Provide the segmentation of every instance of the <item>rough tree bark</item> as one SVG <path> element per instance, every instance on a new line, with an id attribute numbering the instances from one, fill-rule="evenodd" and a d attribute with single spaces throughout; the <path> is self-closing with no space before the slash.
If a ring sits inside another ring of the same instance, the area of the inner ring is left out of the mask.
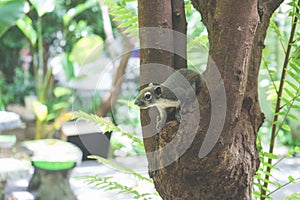
<path id="1" fill-rule="evenodd" d="M 264 120 L 258 102 L 257 79 L 266 32 L 271 15 L 283 0 L 256 0 L 252 1 L 242 0 L 193 0 L 193 5 L 201 13 L 203 22 L 207 27 L 210 45 L 209 55 L 216 65 L 221 75 L 225 88 L 227 100 L 225 107 L 219 107 L 220 111 L 226 109 L 226 116 L 224 126 L 218 141 L 210 153 L 202 158 L 197 155 L 206 135 L 211 120 L 220 120 L 216 118 L 210 119 L 212 112 L 210 96 L 218 97 L 219 85 L 208 91 L 205 85 L 198 96 L 201 118 L 196 136 L 187 151 L 172 163 L 159 169 L 151 168 L 157 163 L 169 158 L 165 156 L 149 156 L 150 151 L 161 150 L 172 141 L 176 134 L 182 135 L 177 146 L 183 145 L 194 127 L 188 127 L 189 123 L 184 121 L 179 124 L 175 121 L 169 121 L 163 130 L 155 136 L 149 137 L 149 129 L 143 129 L 144 140 L 149 164 L 149 174 L 153 178 L 156 188 L 163 199 L 251 199 L 251 193 L 253 177 L 259 165 L 259 159 L 256 147 L 256 138 L 258 129 Z M 184 11 L 173 5 L 175 1 L 159 0 L 148 1 L 144 0 L 139 0 L 139 22 L 140 28 L 147 27 L 157 27 L 174 28 L 174 23 L 180 23 L 185 26 L 184 22 L 178 22 L 172 13 L 180 13 Z M 143 49 L 143 45 L 149 36 L 143 32 L 140 36 L 141 48 L 141 82 L 148 79 L 151 72 L 148 63 L 161 63 L 175 68 L 180 68 L 176 64 L 173 54 L 157 49 Z M 216 74 L 209 63 L 204 75 L 207 86 Z M 142 127 L 150 122 L 146 111 L 141 114 Z M 176 48 L 176 41 L 171 36 L 169 41 Z M 187 127 L 182 131 L 178 131 L 178 125 Z M 217 106 L 223 104 L 216 97 Z M 173 154 L 178 154 L 178 150 L 174 148 Z"/>

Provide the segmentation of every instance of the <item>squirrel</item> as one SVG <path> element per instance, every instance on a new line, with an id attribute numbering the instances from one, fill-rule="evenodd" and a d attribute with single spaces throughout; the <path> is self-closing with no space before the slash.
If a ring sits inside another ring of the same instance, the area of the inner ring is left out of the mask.
<path id="1" fill-rule="evenodd" d="M 152 107 L 156 107 L 159 112 L 159 117 L 157 117 L 156 128 L 159 132 L 164 126 L 166 122 L 168 114 L 167 109 L 171 108 L 175 108 L 176 112 L 175 116 L 177 121 L 180 122 L 182 110 L 187 103 L 193 101 L 199 93 L 202 86 L 202 76 L 198 73 L 192 70 L 188 69 L 181 69 L 174 72 L 161 84 L 157 84 L 149 83 L 149 85 L 140 91 L 136 98 L 134 104 L 140 107 L 140 109 L 146 109 Z"/>

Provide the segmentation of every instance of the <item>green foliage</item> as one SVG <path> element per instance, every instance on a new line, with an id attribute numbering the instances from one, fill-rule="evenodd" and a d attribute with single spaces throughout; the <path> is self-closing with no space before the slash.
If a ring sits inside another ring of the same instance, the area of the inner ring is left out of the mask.
<path id="1" fill-rule="evenodd" d="M 55 97 L 53 93 L 55 86 L 55 81 L 52 75 L 52 68 L 46 65 L 51 62 L 47 59 L 54 57 L 58 61 L 66 73 L 67 81 L 75 77 L 74 73 L 73 64 L 71 61 L 70 51 L 79 39 L 93 34 L 94 30 L 87 23 L 86 17 L 79 16 L 88 9 L 92 9 L 91 13 L 84 16 L 93 16 L 94 19 L 97 18 L 98 22 L 101 21 L 100 13 L 98 7 L 97 1 L 92 1 L 76 0 L 76 5 L 72 8 L 69 7 L 70 2 L 61 2 L 54 0 L 47 0 L 43 1 L 35 0 L 29 0 L 27 4 L 30 8 L 25 12 L 23 7 L 21 16 L 19 13 L 20 9 L 13 5 L 4 5 L 0 4 L 0 9 L 4 8 L 7 10 L 3 13 L 9 12 L 11 15 L 1 18 L 4 20 L 14 18 L 12 25 L 16 23 L 19 30 L 23 33 L 22 38 L 26 38 L 22 44 L 16 47 L 16 52 L 20 51 L 17 48 L 30 48 L 33 61 L 32 65 L 34 69 L 29 71 L 34 73 L 35 89 L 35 94 L 38 98 L 39 104 L 46 106 L 47 113 L 47 117 L 42 121 L 37 120 L 37 132 L 42 132 L 45 130 L 44 125 L 59 116 L 61 112 L 70 106 L 69 95 Z M 97 40 L 91 41 L 94 43 L 101 41 L 100 47 L 97 53 L 102 53 L 102 38 L 98 36 Z M 20 37 L 12 37 L 10 41 L 4 38 L 4 41 L 8 41 L 13 44 L 20 40 Z M 91 23 L 93 27 L 101 28 L 101 23 Z M 90 46 L 85 45 L 95 53 L 95 48 Z M 18 97 L 22 99 L 21 92 L 17 92 Z M 81 61 L 87 60 L 80 54 Z M 12 68 L 16 64 L 8 64 Z M 10 52 L 4 47 L 4 52 Z M 93 14 L 96 9 L 98 15 Z M 40 133 L 42 138 L 45 133 Z M 7 54 L 5 58 L 11 56 Z M 18 88 L 23 89 L 18 84 Z M 76 31 L 80 31 L 78 35 Z M 9 60 L 15 60 L 13 58 Z M 14 103 L 18 103 L 16 100 Z M 75 31 L 73 36 L 73 31 Z"/>
<path id="2" fill-rule="evenodd" d="M 19 18 L 25 14 L 24 12 L 25 2 L 24 0 L 16 0 L 12 1 L 0 1 L 0 37 L 12 26 L 14 25 Z"/>
<path id="3" fill-rule="evenodd" d="M 137 36 L 138 34 L 138 17 L 136 13 L 132 10 L 126 8 L 127 3 L 131 1 L 125 0 L 120 1 L 120 5 L 116 2 L 111 0 L 102 0 L 102 2 L 108 6 L 110 11 L 110 14 L 113 18 L 113 22 L 114 21 L 118 22 L 118 28 L 120 28 L 124 29 L 124 32 L 134 36 Z"/>
<path id="4" fill-rule="evenodd" d="M 300 200 L 300 191 L 295 193 L 294 193 L 289 196 L 285 197 L 284 200 Z"/>
<path id="5" fill-rule="evenodd" d="M 63 20 L 64 26 L 65 26 L 69 25 L 72 19 L 73 19 L 84 11 L 97 5 L 97 1 L 95 0 L 89 0 L 83 3 L 79 4 L 73 8 L 72 8 L 63 16 Z"/>
<path id="6" fill-rule="evenodd" d="M 15 69 L 15 75 L 12 84 L 9 84 L 10 91 L 8 92 L 11 94 L 13 94 L 13 101 L 8 102 L 10 103 L 14 103 L 23 104 L 24 102 L 24 97 L 30 95 L 34 93 L 34 84 L 32 75 L 28 72 L 24 72 L 21 68 L 22 67 L 19 67 Z"/>
<path id="7" fill-rule="evenodd" d="M 123 171 L 125 173 L 132 175 L 138 179 L 142 181 L 146 181 L 152 183 L 152 179 L 148 178 L 145 177 L 129 168 L 126 167 L 111 161 L 105 158 L 97 156 L 89 156 L 89 158 L 95 159 L 100 163 L 102 163 L 110 166 L 114 168 L 115 169 Z"/>
<path id="8" fill-rule="evenodd" d="M 35 46 L 37 41 L 37 33 L 33 27 L 32 20 L 26 15 L 25 14 L 22 18 L 18 19 L 17 23 L 16 23 L 19 28 L 23 33 L 29 40 L 32 46 Z"/>
<path id="9" fill-rule="evenodd" d="M 140 128 L 140 123 L 139 108 L 135 105 L 134 105 L 133 101 L 125 100 L 132 98 L 132 94 L 124 91 L 121 95 L 120 99 L 118 100 L 112 113 L 115 122 L 121 129 L 127 131 L 122 132 L 129 132 L 132 137 L 137 138 L 142 138 Z M 144 146 L 142 142 L 133 142 L 129 137 L 125 136 L 121 133 L 114 133 L 111 138 L 111 143 L 113 148 L 111 148 L 111 153 L 116 156 L 120 155 L 124 156 L 125 155 L 141 155 L 145 154 Z M 130 91 L 134 90 L 136 88 L 132 88 L 127 90 Z M 135 81 L 131 79 L 130 81 Z"/>
<path id="10" fill-rule="evenodd" d="M 32 81 L 32 77 L 30 73 L 29 72 L 25 72 L 20 68 L 22 67 L 17 67 L 15 70 L 15 75 L 12 83 L 8 84 L 7 83 L 3 74 L 1 72 L 0 75 L 0 110 L 3 109 L 9 104 L 15 103 L 16 104 L 24 104 L 24 97 L 30 95 L 34 92 L 34 82 Z"/>
<path id="11" fill-rule="evenodd" d="M 138 143 L 139 145 L 143 145 L 143 141 L 130 133 L 124 132 L 117 126 L 115 125 L 110 121 L 102 117 L 96 116 L 98 115 L 88 114 L 87 113 L 80 111 L 77 111 L 73 112 L 74 119 L 81 120 L 85 120 L 89 122 L 90 123 L 96 124 L 103 128 L 104 128 L 103 132 L 121 132 L 123 136 L 125 136 L 130 139 L 131 139 L 133 143 Z"/>
<path id="12" fill-rule="evenodd" d="M 21 67 L 17 67 L 14 71 L 15 76 L 13 78 L 12 83 L 7 83 L 3 74 L 1 72 L 0 79 L 0 87 L 1 85 L 0 94 L 0 99 L 1 97 L 0 104 L 0 109 L 4 109 L 8 104 L 24 104 L 24 97 L 27 96 L 32 95 L 34 92 L 34 84 L 32 75 L 28 72 L 27 71 L 23 71 Z"/>
<path id="13" fill-rule="evenodd" d="M 9 92 L 9 88 L 4 77 L 2 73 L 0 71 L 0 110 L 4 110 L 6 105 L 13 99 L 13 94 Z"/>
<path id="14" fill-rule="evenodd" d="M 269 151 L 265 151 L 262 146 L 260 137 L 257 142 L 261 164 L 255 176 L 253 196 L 259 199 L 272 199 L 271 195 L 286 186 L 300 180 L 300 177 L 287 176 L 285 184 L 279 183 L 273 175 L 272 171 L 277 170 L 275 166 L 286 157 L 290 157 L 299 151 L 299 147 L 290 145 L 290 150 L 286 155 L 280 158 L 279 156 L 273 153 L 275 143 L 275 139 L 281 137 L 286 138 L 291 135 L 293 124 L 299 121 L 299 112 L 300 108 L 299 104 L 300 100 L 300 78 L 299 74 L 300 70 L 299 47 L 296 43 L 300 42 L 300 38 L 296 33 L 297 20 L 300 19 L 299 10 L 297 6 L 297 1 L 293 0 L 289 5 L 292 6 L 288 12 L 292 19 L 290 35 L 285 34 L 276 22 L 276 13 L 272 20 L 269 28 L 277 36 L 276 40 L 279 40 L 281 51 L 275 53 L 281 53 L 285 56 L 280 56 L 285 60 L 272 60 L 268 46 L 265 51 L 262 66 L 262 70 L 266 71 L 269 77 L 269 84 L 267 92 L 266 90 L 268 102 L 271 102 L 270 106 L 273 111 L 272 116 L 273 119 L 267 116 L 268 121 L 267 123 L 272 128 L 268 128 L 266 133 L 260 133 L 261 136 L 268 134 L 270 135 Z M 276 189 L 270 190 L 270 185 Z M 297 193 L 292 196 L 292 198 L 297 197 Z M 282 68 L 279 67 L 282 62 Z"/>
<path id="15" fill-rule="evenodd" d="M 97 176 L 84 176 L 82 177 L 78 177 L 85 180 L 89 185 L 98 186 L 108 191 L 112 190 L 117 191 L 120 193 L 132 194 L 133 195 L 133 199 L 139 199 L 143 200 L 154 199 L 153 196 L 159 196 L 156 194 L 146 193 L 142 193 L 138 191 L 132 187 L 129 187 L 121 184 L 117 182 L 112 180 L 114 178 L 110 177 L 102 177 L 104 178 Z"/>
<path id="16" fill-rule="evenodd" d="M 55 0 L 42 0 L 44 1 L 36 0 L 29 0 L 30 2 L 33 6 L 37 13 L 39 17 L 41 17 L 45 14 L 51 12 L 53 12 L 55 8 Z"/>
<path id="17" fill-rule="evenodd" d="M 89 184 L 95 186 L 99 186 L 106 190 L 112 190 L 117 191 L 120 193 L 132 194 L 134 199 L 141 199 L 145 200 L 157 198 L 159 193 L 155 192 L 149 193 L 140 192 L 133 187 L 126 186 L 118 182 L 114 181 L 112 177 L 100 177 L 96 175 L 92 176 L 88 176 L 76 177 L 85 180 Z M 122 132 L 121 129 L 115 125 L 111 122 L 101 117 L 94 115 L 85 113 L 81 111 L 73 112 L 73 117 L 78 120 L 85 120 L 91 123 L 97 124 L 105 130 L 102 132 L 121 132 L 125 136 L 131 139 L 133 143 L 139 143 L 143 146 L 143 141 L 135 137 L 131 133 Z M 153 180 L 140 174 L 131 169 L 116 163 L 112 161 L 102 157 L 96 156 L 89 156 L 89 158 L 96 159 L 100 163 L 102 163 L 111 167 L 114 169 L 121 171 L 126 174 L 132 175 L 135 178 L 140 181 L 144 181 L 153 184 Z"/>
<path id="18" fill-rule="evenodd" d="M 103 42 L 102 38 L 97 35 L 93 34 L 90 35 L 85 37 L 84 37 L 77 41 L 73 48 L 71 53 L 70 54 L 70 59 L 74 62 L 75 62 L 81 66 L 82 66 L 87 63 L 95 61 L 100 57 L 103 51 Z"/>

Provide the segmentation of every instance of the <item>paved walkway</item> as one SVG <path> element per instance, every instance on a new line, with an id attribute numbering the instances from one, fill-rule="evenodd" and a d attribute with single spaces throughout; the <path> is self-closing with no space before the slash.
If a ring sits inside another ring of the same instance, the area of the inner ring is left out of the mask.
<path id="1" fill-rule="evenodd" d="M 153 185 L 148 183 L 136 180 L 133 176 L 125 174 L 122 172 L 105 165 L 97 163 L 96 161 L 85 161 L 79 166 L 78 166 L 73 170 L 70 181 L 71 186 L 78 200 L 116 200 L 133 199 L 132 195 L 124 194 L 119 194 L 115 191 L 106 191 L 98 187 L 89 186 L 81 179 L 76 178 L 76 177 L 92 175 L 98 175 L 102 177 L 111 176 L 117 181 L 128 186 L 132 186 L 139 191 L 148 192 L 153 191 Z M 288 180 L 288 175 L 293 175 L 295 178 L 300 177 L 300 156 L 295 158 L 290 158 L 286 159 L 277 166 L 281 171 L 274 171 L 274 177 L 283 184 Z M 8 182 L 7 193 L 16 196 L 18 200 L 34 200 L 34 193 L 28 193 L 26 190 L 30 176 L 26 178 L 19 180 L 12 180 Z M 116 160 L 119 163 L 124 164 L 123 165 L 147 176 L 147 163 L 145 157 L 130 157 L 128 158 L 120 158 Z M 272 196 L 274 200 L 282 200 L 286 196 L 294 192 L 300 191 L 300 182 L 290 185 L 274 193 Z M 160 199 L 158 196 L 156 199 Z"/>
<path id="2" fill-rule="evenodd" d="M 131 175 L 126 174 L 122 171 L 114 169 L 109 166 L 103 164 L 99 164 L 98 162 L 92 160 L 90 161 L 84 161 L 78 166 L 73 169 L 70 180 L 70 183 L 73 190 L 78 199 L 79 200 L 118 200 L 133 199 L 132 195 L 122 193 L 120 194 L 116 191 L 106 191 L 103 189 L 89 185 L 83 179 L 77 178 L 79 177 L 97 175 L 100 177 L 106 177 L 110 176 L 114 178 L 112 180 L 130 187 L 133 187 L 140 192 L 153 192 L 154 188 L 152 184 L 144 181 L 140 181 Z M 34 200 L 35 193 L 26 191 L 27 190 L 27 186 L 33 172 L 33 168 L 31 172 L 27 178 L 16 180 L 9 180 L 7 188 L 7 196 L 12 194 L 19 200 Z M 129 157 L 125 158 L 121 158 L 114 160 L 117 162 L 146 176 L 147 176 L 147 163 L 145 157 Z M 162 199 L 157 197 L 156 199 Z"/>

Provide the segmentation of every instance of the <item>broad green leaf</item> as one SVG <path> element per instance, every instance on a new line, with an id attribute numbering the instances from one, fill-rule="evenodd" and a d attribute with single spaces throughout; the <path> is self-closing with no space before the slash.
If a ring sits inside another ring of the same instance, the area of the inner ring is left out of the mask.
<path id="1" fill-rule="evenodd" d="M 52 108 L 54 110 L 59 110 L 63 109 L 68 108 L 70 104 L 68 103 L 70 102 L 61 102 L 54 104 Z"/>
<path id="2" fill-rule="evenodd" d="M 33 110 L 35 114 L 40 121 L 44 121 L 46 118 L 48 114 L 48 110 L 47 106 L 37 101 L 36 101 L 32 103 L 33 107 Z"/>
<path id="3" fill-rule="evenodd" d="M 37 41 L 37 33 L 35 29 L 33 28 L 32 24 L 32 20 L 26 15 L 25 15 L 17 21 L 17 25 L 18 27 L 29 40 L 31 42 L 32 46 L 35 46 Z"/>
<path id="4" fill-rule="evenodd" d="M 16 24 L 16 21 L 20 18 L 25 14 L 24 10 L 25 6 L 25 1 L 23 0 L 4 0 L 0 1 L 0 37 L 12 26 Z"/>
<path id="5" fill-rule="evenodd" d="M 297 146 L 297 148 L 296 146 L 294 150 L 296 153 L 300 153 L 300 147 Z"/>
<path id="6" fill-rule="evenodd" d="M 79 40 L 77 42 L 74 46 L 70 55 L 70 59 L 73 61 L 74 61 L 80 65 L 81 66 L 85 65 L 84 64 L 92 62 L 99 58 L 103 51 L 103 41 L 101 37 L 97 35 L 89 35 L 89 36 L 82 38 Z"/>
<path id="7" fill-rule="evenodd" d="M 44 14 L 54 11 L 55 7 L 55 0 L 29 0 L 30 2 L 33 6 L 37 12 L 39 17 L 42 17 Z"/>
<path id="8" fill-rule="evenodd" d="M 59 98 L 60 97 L 67 95 L 71 95 L 72 94 L 72 90 L 68 88 L 64 87 L 57 87 L 54 89 L 54 93 L 55 97 Z"/>
<path id="9" fill-rule="evenodd" d="M 44 121 L 49 121 L 54 120 L 57 116 L 57 114 L 55 113 L 52 113 L 48 114 Z"/>
<path id="10" fill-rule="evenodd" d="M 97 5 L 97 1 L 95 0 L 89 0 L 81 4 L 79 4 L 75 7 L 70 9 L 63 17 L 63 21 L 65 26 L 67 26 L 74 17 L 75 17 L 84 11 L 92 7 Z"/>

